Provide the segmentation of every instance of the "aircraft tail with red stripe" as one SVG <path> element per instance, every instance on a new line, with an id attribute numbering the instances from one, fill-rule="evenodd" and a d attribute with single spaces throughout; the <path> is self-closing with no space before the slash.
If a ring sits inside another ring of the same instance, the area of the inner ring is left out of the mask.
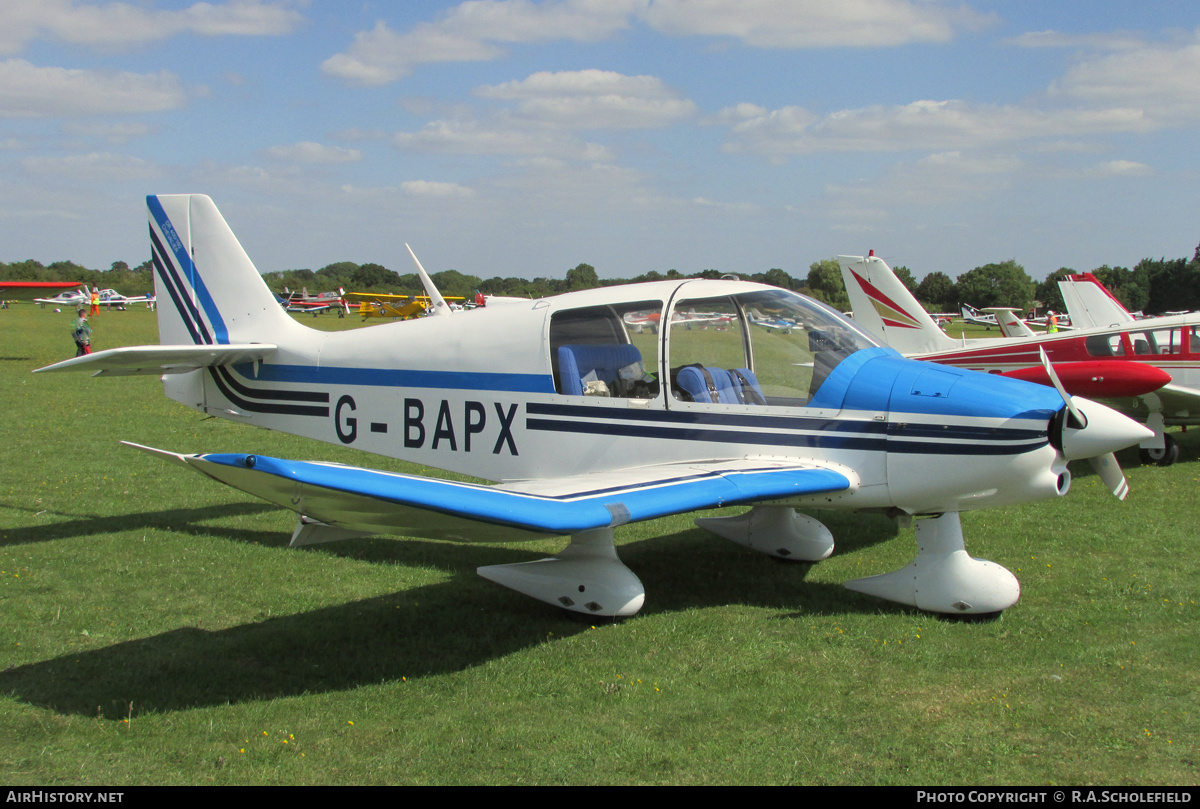
<path id="1" fill-rule="evenodd" d="M 1114 326 L 1134 321 L 1135 317 L 1124 306 L 1102 283 L 1094 274 L 1089 273 L 1071 275 L 1066 279 L 1058 281 L 1058 285 L 1074 328 L 1086 328 Z"/>
<path id="2" fill-rule="evenodd" d="M 852 307 L 854 320 L 882 339 L 885 344 L 907 355 L 954 348 L 957 344 L 941 330 L 933 319 L 883 260 L 872 253 L 868 257 L 848 256 L 837 256 Z"/>

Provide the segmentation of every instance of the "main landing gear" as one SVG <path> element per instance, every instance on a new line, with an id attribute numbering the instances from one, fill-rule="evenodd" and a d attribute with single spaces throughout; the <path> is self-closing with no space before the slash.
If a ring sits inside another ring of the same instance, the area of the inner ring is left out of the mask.
<path id="1" fill-rule="evenodd" d="M 1139 452 L 1140 459 L 1143 465 L 1153 464 L 1162 467 L 1170 466 L 1178 459 L 1179 447 L 1170 434 L 1163 434 L 1163 448 L 1142 448 Z"/>

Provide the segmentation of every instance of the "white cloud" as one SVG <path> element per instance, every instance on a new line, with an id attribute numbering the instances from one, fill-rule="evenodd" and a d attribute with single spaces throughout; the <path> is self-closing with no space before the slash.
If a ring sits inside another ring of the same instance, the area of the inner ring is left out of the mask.
<path id="1" fill-rule="evenodd" d="M 293 144 L 272 146 L 265 151 L 266 155 L 274 159 L 310 164 L 340 164 L 361 161 L 362 155 L 359 150 L 305 141 Z"/>
<path id="2" fill-rule="evenodd" d="M 1153 174 L 1153 170 L 1148 166 L 1139 162 L 1124 160 L 1114 160 L 1100 163 L 1087 172 L 1085 176 L 1101 178 L 1122 177 L 1134 177 L 1147 176 Z"/>
<path id="3" fill-rule="evenodd" d="M 426 153 L 503 156 L 518 159 L 531 166 L 533 161 L 577 161 L 585 163 L 607 162 L 613 157 L 606 146 L 579 138 L 573 130 L 657 128 L 696 116 L 696 105 L 656 78 L 648 76 L 627 76 L 611 71 L 585 70 L 579 71 L 537 73 L 523 80 L 476 88 L 475 95 L 490 100 L 515 103 L 514 108 L 498 110 L 481 120 L 469 110 L 459 110 L 456 116 L 432 121 L 417 131 L 395 133 L 391 142 L 399 150 Z"/>
<path id="4" fill-rule="evenodd" d="M 666 126 L 695 116 L 698 110 L 694 102 L 653 76 L 627 76 L 619 73 L 592 69 L 568 72 L 539 72 L 523 80 L 478 88 L 474 93 L 483 98 L 518 101 L 516 115 L 526 119 L 578 129 L 649 128 Z"/>
<path id="5" fill-rule="evenodd" d="M 420 24 L 403 33 L 395 32 L 380 20 L 372 30 L 357 33 L 348 51 L 329 58 L 321 66 L 327 74 L 355 83 L 371 85 L 388 83 L 406 77 L 416 65 L 448 61 L 485 61 L 498 58 L 506 53 L 502 44 L 564 40 L 587 42 L 599 41 L 628 26 L 629 11 L 642 5 L 642 0 L 568 0 L 534 3 L 529 0 L 478 0 L 460 4 L 444 14 L 436 22 Z"/>
<path id="6" fill-rule="evenodd" d="M 328 193 L 328 186 L 317 183 L 299 167 L 294 165 L 281 165 L 265 168 L 261 166 L 244 164 L 238 165 L 223 164 L 212 161 L 202 161 L 191 167 L 189 182 L 201 184 L 206 188 L 227 187 L 247 191 L 267 197 L 292 198 L 313 198 Z"/>
<path id="7" fill-rule="evenodd" d="M 429 123 L 419 131 L 397 133 L 392 139 L 393 146 L 405 151 L 470 155 L 497 155 L 527 157 L 553 156 L 581 160 L 598 160 L 607 157 L 607 151 L 602 147 L 584 142 L 572 136 L 565 136 L 555 132 L 507 125 L 502 120 L 499 125 L 486 125 L 470 120 L 438 120 Z"/>
<path id="8" fill-rule="evenodd" d="M 930 208 L 940 208 L 951 211 L 967 203 L 983 199 L 1012 186 L 1015 179 L 1025 168 L 1025 163 L 1012 155 L 981 157 L 952 151 L 932 154 L 915 161 L 898 163 L 878 177 L 865 181 L 829 185 L 824 190 L 823 198 L 809 212 L 829 220 L 831 228 L 838 230 L 872 230 L 912 216 L 918 208 L 924 212 L 917 216 L 927 216 Z"/>
<path id="9" fill-rule="evenodd" d="M 91 153 L 58 157 L 27 157 L 21 163 L 23 168 L 31 174 L 39 176 L 52 176 L 87 182 L 110 182 L 153 179 L 159 177 L 161 173 L 158 167 L 140 158 L 109 153 Z"/>
<path id="10" fill-rule="evenodd" d="M 22 59 L 8 59 L 0 63 L 0 117 L 26 117 L 107 115 L 163 111 L 182 107 L 188 98 L 177 76 L 165 71 L 154 74 L 138 74 L 126 72 L 85 70 L 54 67 L 37 67 Z"/>
<path id="11" fill-rule="evenodd" d="M 752 203 L 723 203 L 710 200 L 704 197 L 697 197 L 691 200 L 692 205 L 703 208 L 710 208 L 719 210 L 726 213 L 737 214 L 752 214 L 760 211 L 761 207 Z"/>
<path id="12" fill-rule="evenodd" d="M 448 197 L 453 196 L 471 196 L 475 192 L 471 189 L 454 183 L 430 181 L 408 181 L 401 184 L 401 188 L 407 193 L 418 196 Z"/>
<path id="13" fill-rule="evenodd" d="M 40 37 L 46 37 L 70 43 L 107 47 L 125 46 L 164 40 L 185 32 L 208 36 L 250 35 L 282 35 L 293 31 L 305 18 L 292 8 L 294 2 L 264 2 L 260 0 L 230 0 L 224 3 L 199 2 L 183 10 L 165 10 L 119 2 L 98 3 L 75 0 L 5 0 L 0 5 L 0 53 L 17 53 L 30 41 Z"/>
<path id="14" fill-rule="evenodd" d="M 977 13 L 965 5 L 903 0 L 745 0 L 654 0 L 640 15 L 650 25 L 661 32 L 678 36 L 730 36 L 750 46 L 765 48 L 864 47 L 890 46 L 918 42 L 947 42 L 961 29 L 977 29 L 995 22 L 995 16 Z"/>
<path id="15" fill-rule="evenodd" d="M 1093 103 L 1130 106 L 1144 110 L 1147 117 L 1159 124 L 1168 125 L 1200 118 L 1200 31 L 1184 42 L 1167 45 L 1149 45 L 1083 61 L 1072 68 L 1049 88 L 1051 97 L 1063 96 Z"/>
<path id="16" fill-rule="evenodd" d="M 1091 50 L 1122 50 L 1143 47 L 1143 40 L 1135 34 L 1119 32 L 1108 32 L 1085 34 L 1070 34 L 1052 30 L 1042 31 L 1030 32 L 1005 40 L 1006 44 L 1029 48 L 1079 48 Z"/>
<path id="17" fill-rule="evenodd" d="M 958 30 L 979 28 L 994 22 L 995 16 L 977 13 L 965 5 L 915 0 L 769 0 L 548 0 L 538 3 L 527 0 L 477 0 L 457 5 L 433 22 L 419 24 L 404 32 L 395 32 L 380 20 L 372 30 L 357 33 L 348 50 L 324 61 L 322 71 L 355 84 L 385 84 L 406 77 L 419 64 L 450 61 L 485 61 L 505 56 L 507 44 L 557 41 L 598 42 L 630 27 L 635 19 L 671 36 L 731 36 L 750 46 L 767 48 L 870 47 L 951 40 Z"/>
<path id="18" fill-rule="evenodd" d="M 1036 138 L 1147 130 L 1152 126 L 1137 108 L 1081 109 L 1050 112 L 1020 106 L 971 104 L 966 102 L 922 100 L 899 106 L 875 106 L 835 112 L 822 117 L 800 107 L 786 107 L 745 118 L 724 110 L 717 118 L 739 121 L 730 129 L 734 140 L 728 149 L 774 156 L 832 151 L 888 152 L 918 149 L 954 150 Z"/>
<path id="19" fill-rule="evenodd" d="M 91 122 L 87 123 L 77 122 L 70 122 L 63 125 L 63 132 L 69 135 L 87 137 L 100 138 L 116 145 L 123 145 L 135 138 L 142 138 L 156 132 L 156 128 L 142 122 L 119 122 L 113 123 Z"/>

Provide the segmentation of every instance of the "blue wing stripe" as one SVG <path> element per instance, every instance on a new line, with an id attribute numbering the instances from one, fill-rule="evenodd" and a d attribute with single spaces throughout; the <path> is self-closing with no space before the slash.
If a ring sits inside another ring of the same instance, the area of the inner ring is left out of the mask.
<path id="1" fill-rule="evenodd" d="M 566 534 L 703 509 L 848 489 L 851 482 L 839 472 L 818 468 L 770 468 L 729 472 L 707 471 L 644 484 L 579 492 L 557 497 L 526 494 L 493 487 L 397 474 L 351 467 L 237 454 L 214 454 L 200 457 L 211 463 L 248 470 L 323 489 L 332 490 L 477 521 L 552 534 Z"/>

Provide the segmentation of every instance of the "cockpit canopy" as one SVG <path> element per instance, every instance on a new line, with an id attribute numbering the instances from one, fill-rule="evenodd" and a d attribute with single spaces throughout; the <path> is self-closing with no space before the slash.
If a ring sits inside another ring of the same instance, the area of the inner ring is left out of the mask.
<path id="1" fill-rule="evenodd" d="M 566 395 L 654 400 L 669 393 L 673 406 L 689 403 L 774 406 L 807 406 L 832 369 L 856 350 L 878 346 L 877 341 L 841 314 L 823 304 L 788 290 L 711 281 L 680 286 L 669 307 L 661 300 L 647 300 L 560 310 L 552 316 L 550 328 L 551 359 L 557 391 Z M 704 294 L 731 288 L 737 290 L 723 294 Z"/>

